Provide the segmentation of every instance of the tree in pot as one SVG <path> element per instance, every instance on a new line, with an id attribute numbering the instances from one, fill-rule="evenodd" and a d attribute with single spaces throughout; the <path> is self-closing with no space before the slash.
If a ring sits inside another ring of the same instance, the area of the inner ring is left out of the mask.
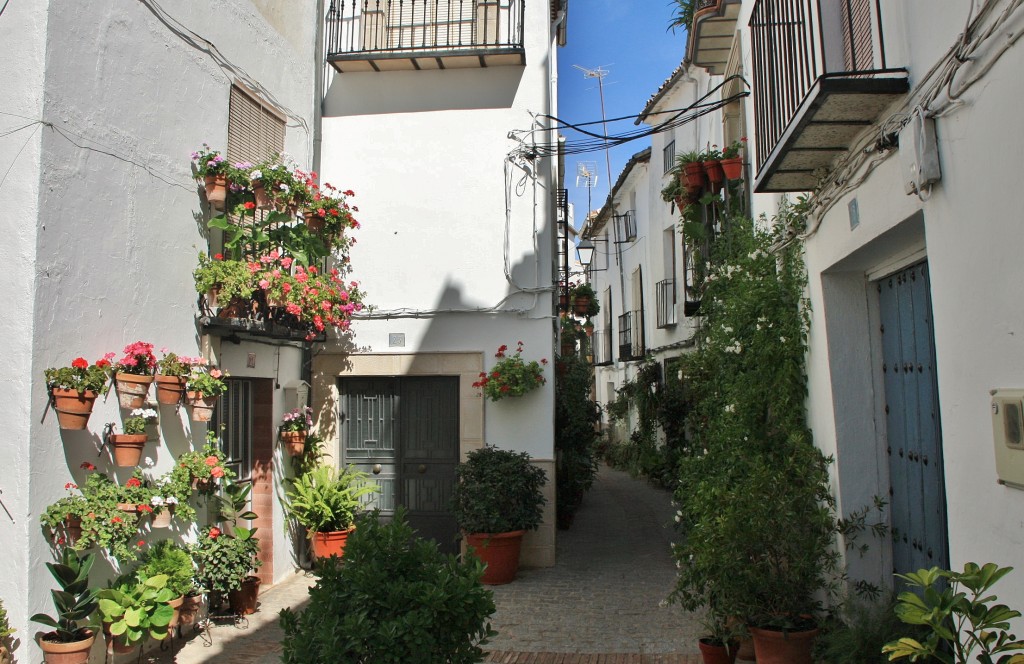
<path id="1" fill-rule="evenodd" d="M 355 516 L 364 508 L 363 497 L 379 490 L 378 485 L 367 482 L 368 475 L 350 466 L 339 471 L 330 465 L 322 464 L 294 479 L 287 494 L 287 509 L 290 516 L 307 529 L 316 558 L 343 557 L 348 536 L 354 529 Z"/>
<path id="2" fill-rule="evenodd" d="M 480 586 L 483 564 L 474 558 L 459 559 L 441 554 L 434 542 L 417 538 L 406 521 L 404 509 L 400 507 L 389 523 L 383 523 L 376 512 L 359 520 L 358 528 L 350 538 L 344 562 L 334 557 L 323 563 L 316 586 L 310 589 L 309 607 L 298 613 L 286 608 L 281 614 L 282 638 L 282 661 L 286 664 L 333 664 L 337 662 L 371 662 L 375 664 L 469 664 L 484 661 L 481 647 L 494 633 L 488 620 L 495 610 L 492 592 Z"/>
<path id="3" fill-rule="evenodd" d="M 80 555 L 69 547 L 61 550 L 61 561 L 57 563 L 47 563 L 47 567 L 60 586 L 60 590 L 51 591 L 56 612 L 56 618 L 40 613 L 32 616 L 30 620 L 55 629 L 38 637 L 38 642 L 44 653 L 44 661 L 48 664 L 86 664 L 89 660 L 89 654 L 95 638 L 95 632 L 85 625 L 97 609 L 96 590 L 89 587 L 88 578 L 95 559 L 94 554 Z"/>
<path id="4" fill-rule="evenodd" d="M 151 577 L 124 575 L 113 582 L 109 588 L 102 590 L 97 594 L 99 610 L 97 615 L 105 636 L 114 652 L 130 652 L 149 637 L 159 640 L 166 638 L 174 611 L 169 602 L 175 599 L 174 591 L 167 587 L 168 575 L 160 574 Z"/>
<path id="5" fill-rule="evenodd" d="M 514 580 L 518 567 L 522 538 L 526 530 L 536 530 L 541 524 L 545 499 L 541 490 L 547 480 L 544 470 L 531 465 L 529 454 L 486 446 L 468 453 L 466 462 L 456 468 L 457 483 L 454 490 L 452 510 L 474 554 L 488 565 L 482 583 L 494 585 L 508 583 Z"/>

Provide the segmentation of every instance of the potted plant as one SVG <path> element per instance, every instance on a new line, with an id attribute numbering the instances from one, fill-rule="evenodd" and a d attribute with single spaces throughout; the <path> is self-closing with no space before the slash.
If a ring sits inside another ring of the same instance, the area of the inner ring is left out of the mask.
<path id="1" fill-rule="evenodd" d="M 720 163 L 721 153 L 717 150 L 716 146 L 711 146 L 702 156 L 702 165 L 710 183 L 717 188 L 721 184 L 724 179 L 724 174 Z"/>
<path id="2" fill-rule="evenodd" d="M 355 528 L 355 516 L 365 507 L 361 498 L 378 490 L 379 486 L 367 482 L 368 476 L 350 466 L 339 471 L 332 466 L 322 464 L 296 478 L 287 494 L 287 512 L 301 525 L 307 529 L 308 535 L 313 544 L 313 551 L 316 558 L 343 557 L 348 536 Z"/>
<path id="3" fill-rule="evenodd" d="M 174 405 L 180 403 L 183 399 L 188 378 L 191 372 L 193 364 L 199 364 L 198 360 L 191 358 L 179 356 L 172 352 L 168 353 L 165 347 L 161 351 L 162 356 L 157 363 L 156 383 L 157 387 L 156 394 L 158 403 L 166 405 Z"/>
<path id="4" fill-rule="evenodd" d="M 97 615 L 105 636 L 115 652 L 129 652 L 149 637 L 159 640 L 166 639 L 174 610 L 168 603 L 176 597 L 171 589 L 167 587 L 168 577 L 165 573 L 152 576 L 142 576 L 126 575 L 119 578 L 108 588 L 101 590 L 97 593 L 99 611 Z"/>
<path id="5" fill-rule="evenodd" d="M 701 153 L 696 151 L 691 151 L 678 155 L 676 158 L 677 167 L 680 173 L 681 183 L 689 193 L 697 193 L 704 188 L 706 183 L 705 176 L 705 172 L 702 163 L 703 157 Z"/>
<path id="6" fill-rule="evenodd" d="M 305 406 L 296 408 L 284 414 L 279 430 L 279 437 L 289 456 L 294 457 L 301 456 L 304 452 L 307 433 L 312 424 L 312 408 Z"/>
<path id="7" fill-rule="evenodd" d="M 743 157 L 739 155 L 745 148 L 747 139 L 744 137 L 731 143 L 722 152 L 721 166 L 723 170 L 725 177 L 730 180 L 740 179 L 742 177 L 743 163 Z"/>
<path id="8" fill-rule="evenodd" d="M 224 208 L 228 190 L 228 172 L 230 165 L 224 157 L 218 151 L 211 149 L 208 144 L 203 143 L 202 147 L 191 155 L 194 166 L 196 177 L 203 179 L 206 198 L 212 209 L 220 210 Z"/>
<path id="9" fill-rule="evenodd" d="M 80 493 L 76 495 L 68 495 L 49 505 L 40 517 L 42 524 L 47 527 L 54 543 L 60 546 L 66 545 L 73 546 L 82 535 L 82 523 L 91 510 L 88 501 Z M 68 481 L 64 488 L 70 492 L 78 490 L 78 486 Z"/>
<path id="10" fill-rule="evenodd" d="M 704 628 L 704 636 L 699 638 L 698 645 L 704 664 L 731 664 L 736 660 L 739 644 L 737 632 L 737 625 L 721 612 L 709 608 L 706 612 L 702 624 Z"/>
<path id="11" fill-rule="evenodd" d="M 686 190 L 683 186 L 678 171 L 674 168 L 669 174 L 669 179 L 667 184 L 661 191 L 662 199 L 667 203 L 675 203 L 676 208 L 681 212 L 684 207 L 684 198 L 687 194 Z"/>
<path id="12" fill-rule="evenodd" d="M 139 505 L 143 504 L 147 509 L 149 500 L 146 489 L 138 475 L 129 478 L 124 486 L 119 486 L 103 473 L 90 474 L 81 490 L 90 510 L 82 517 L 82 534 L 75 544 L 75 549 L 83 551 L 93 546 L 97 546 L 106 550 L 120 562 L 135 560 L 140 546 L 138 538 Z"/>
<path id="13" fill-rule="evenodd" d="M 175 628 L 180 622 L 180 610 L 186 596 L 194 590 L 193 580 L 195 569 L 191 555 L 185 548 L 169 540 L 162 540 L 154 545 L 146 552 L 136 573 L 142 579 L 163 575 L 167 578 L 167 586 L 174 598 L 167 603 L 174 611 L 167 628 Z"/>
<path id="14" fill-rule="evenodd" d="M 344 562 L 335 558 L 323 562 L 305 610 L 283 609 L 280 621 L 283 632 L 281 660 L 285 664 L 309 664 L 314 662 L 435 663 L 464 664 L 483 661 L 485 654 L 481 648 L 494 633 L 488 620 L 495 610 L 493 594 L 479 584 L 483 566 L 477 559 L 441 555 L 435 542 L 418 538 L 407 522 L 405 509 L 400 507 L 386 524 L 377 513 L 362 518 L 349 543 L 349 554 Z"/>
<path id="15" fill-rule="evenodd" d="M 0 600 L 0 664 L 11 664 L 10 649 L 10 637 L 16 632 L 10 625 L 6 609 L 4 608 L 2 600 Z"/>
<path id="16" fill-rule="evenodd" d="M 44 653 L 44 660 L 49 664 L 88 664 L 91 649 L 96 635 L 86 624 L 97 608 L 96 591 L 88 586 L 88 577 L 95 559 L 92 553 L 82 556 L 70 548 L 62 548 L 60 562 L 45 564 L 61 588 L 51 592 L 56 612 L 56 618 L 40 613 L 33 615 L 29 620 L 51 627 L 53 631 L 40 635 L 37 640 Z"/>
<path id="17" fill-rule="evenodd" d="M 596 293 L 591 285 L 586 282 L 581 282 L 573 286 L 570 291 L 573 308 L 573 312 L 579 316 L 584 316 L 588 318 L 595 316 L 599 313 L 600 308 L 596 300 Z"/>
<path id="18" fill-rule="evenodd" d="M 482 583 L 497 585 L 511 582 L 515 577 L 518 567 L 522 538 L 527 530 L 535 530 L 540 526 L 545 502 L 542 489 L 547 480 L 543 470 L 531 464 L 529 454 L 486 446 L 468 454 L 465 462 L 456 468 L 457 480 L 453 495 L 452 511 L 474 554 L 488 565 Z"/>
<path id="19" fill-rule="evenodd" d="M 205 296 L 205 305 L 210 314 L 215 314 L 223 318 L 237 318 L 244 317 L 246 305 L 251 299 L 256 286 L 256 280 L 246 261 L 225 259 L 223 255 L 218 253 L 210 258 L 204 253 L 200 253 L 198 266 L 193 273 L 197 293 Z"/>
<path id="20" fill-rule="evenodd" d="M 898 576 L 920 591 L 909 590 L 900 593 L 895 611 L 900 620 L 909 625 L 925 627 L 926 635 L 922 640 L 907 636 L 886 644 L 881 651 L 889 655 L 889 661 L 905 658 L 915 661 L 936 659 L 953 664 L 965 664 L 969 662 L 1008 663 L 1019 661 L 1022 656 L 1005 654 L 1024 651 L 1024 643 L 1008 632 L 1012 621 L 1022 616 L 1021 612 L 1003 604 L 991 604 L 999 598 L 989 592 L 996 583 L 1014 568 L 988 563 L 982 566 L 968 562 L 962 572 L 942 570 L 936 567 Z"/>
<path id="21" fill-rule="evenodd" d="M 153 352 L 153 344 L 141 341 L 137 341 L 126 346 L 123 351 L 123 357 L 113 366 L 115 383 L 118 395 L 120 406 L 127 409 L 134 409 L 143 407 L 150 386 L 154 380 L 154 374 L 156 366 L 156 358 Z M 111 353 L 105 358 L 109 360 L 115 356 Z"/>
<path id="22" fill-rule="evenodd" d="M 209 592 L 215 593 L 221 598 L 225 595 L 229 596 L 233 612 L 240 615 L 246 615 L 255 612 L 260 578 L 251 574 L 263 564 L 258 558 L 259 544 L 255 534 L 257 529 L 235 527 L 235 535 L 229 535 L 215 525 L 204 529 L 191 549 L 192 556 L 199 569 L 198 576 L 204 589 Z"/>
<path id="23" fill-rule="evenodd" d="M 204 365 L 194 365 L 188 379 L 186 390 L 186 401 L 192 408 L 192 420 L 202 422 L 208 422 L 212 419 L 213 411 L 220 396 L 227 391 L 228 387 L 226 380 L 228 374 L 215 367 Z"/>
<path id="24" fill-rule="evenodd" d="M 226 458 L 224 454 L 216 445 L 216 433 L 211 431 L 207 435 L 207 443 L 202 450 L 191 451 L 180 455 L 177 460 L 177 465 L 172 475 L 177 479 L 188 484 L 191 488 L 208 495 L 215 492 L 218 481 L 223 478 L 232 479 L 235 474 L 224 465 Z"/>
<path id="25" fill-rule="evenodd" d="M 479 379 L 471 385 L 482 390 L 483 395 L 494 403 L 506 397 L 521 396 L 546 383 L 542 368 L 548 364 L 546 357 L 539 361 L 533 360 L 526 364 L 521 357 L 524 346 L 520 340 L 514 355 L 506 355 L 508 347 L 504 344 L 499 347 L 495 355 L 498 360 L 489 372 L 480 372 Z"/>
<path id="26" fill-rule="evenodd" d="M 155 410 L 138 408 L 123 422 L 124 434 L 116 434 L 112 432 L 108 435 L 108 442 L 112 445 L 115 464 L 119 467 L 135 467 L 139 464 L 144 446 L 148 439 L 148 435 L 146 431 L 147 424 L 156 421 L 157 415 Z"/>
<path id="27" fill-rule="evenodd" d="M 49 368 L 44 372 L 53 407 L 57 414 L 60 429 L 70 430 L 82 430 L 86 427 L 97 397 L 106 394 L 109 389 L 110 361 L 104 357 L 91 365 L 82 356 L 74 359 L 69 367 Z"/>

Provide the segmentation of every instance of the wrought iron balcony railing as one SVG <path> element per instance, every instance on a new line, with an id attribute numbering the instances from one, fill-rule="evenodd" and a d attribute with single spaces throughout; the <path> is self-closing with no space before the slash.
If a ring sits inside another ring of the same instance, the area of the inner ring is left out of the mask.
<path id="1" fill-rule="evenodd" d="M 909 89 L 906 69 L 888 69 L 882 24 L 882 8 L 879 0 L 757 0 L 750 18 L 756 134 L 757 175 L 756 192 L 812 190 L 817 183 L 817 170 L 827 168 L 837 156 L 846 152 L 858 134 L 873 123 L 887 106 Z"/>
<path id="2" fill-rule="evenodd" d="M 660 329 L 677 324 L 677 309 L 676 280 L 673 278 L 660 281 L 656 285 L 657 325 Z"/>
<path id="3" fill-rule="evenodd" d="M 643 311 L 632 311 L 618 316 L 619 328 L 619 360 L 628 361 L 643 359 L 645 350 L 644 345 Z"/>
<path id="4" fill-rule="evenodd" d="M 435 69 L 521 65 L 525 63 L 523 28 L 525 0 L 331 0 L 326 19 L 326 59 L 340 72 Z"/>

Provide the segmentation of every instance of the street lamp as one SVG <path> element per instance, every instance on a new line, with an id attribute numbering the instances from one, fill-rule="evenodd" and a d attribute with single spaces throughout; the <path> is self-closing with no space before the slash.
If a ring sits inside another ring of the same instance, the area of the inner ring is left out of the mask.
<path id="1" fill-rule="evenodd" d="M 587 238 L 583 238 L 578 243 L 576 247 L 577 255 L 578 259 L 584 270 L 588 269 L 592 262 L 595 249 L 594 244 Z"/>

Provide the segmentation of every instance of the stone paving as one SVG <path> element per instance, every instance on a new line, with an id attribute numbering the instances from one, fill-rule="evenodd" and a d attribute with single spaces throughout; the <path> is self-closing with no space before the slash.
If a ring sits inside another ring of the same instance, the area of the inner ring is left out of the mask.
<path id="1" fill-rule="evenodd" d="M 602 467 L 596 485 L 586 497 L 570 531 L 558 531 L 558 563 L 554 568 L 521 570 L 515 583 L 493 587 L 497 609 L 491 625 L 500 633 L 489 645 L 489 662 L 519 663 L 684 664 L 700 662 L 696 646 L 700 624 L 691 616 L 661 603 L 674 584 L 675 568 L 669 549 L 673 513 L 669 494 L 623 473 Z M 280 662 L 281 631 L 277 624 L 279 609 L 287 605 L 301 610 L 315 577 L 301 572 L 261 594 L 259 611 L 245 621 L 218 620 L 203 634 L 187 628 L 183 639 L 176 639 L 174 651 L 152 654 L 146 661 L 162 664 L 199 664 L 216 661 L 220 664 L 268 664 Z M 121 656 L 124 662 L 135 661 L 135 657 Z"/>

